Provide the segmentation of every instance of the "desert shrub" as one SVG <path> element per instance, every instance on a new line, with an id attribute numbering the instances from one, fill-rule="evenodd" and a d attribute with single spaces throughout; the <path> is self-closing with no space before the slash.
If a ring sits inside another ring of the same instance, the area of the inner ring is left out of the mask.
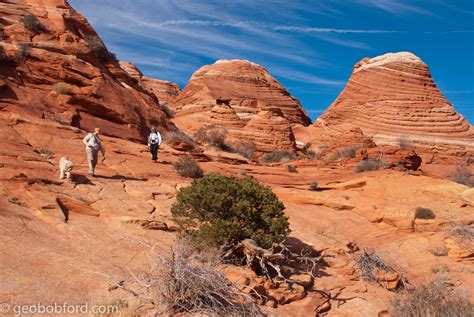
<path id="1" fill-rule="evenodd" d="M 216 147 L 220 149 L 225 150 L 229 148 L 225 141 L 227 137 L 228 132 L 225 128 L 221 126 L 211 125 L 205 125 L 200 127 L 194 136 L 197 141 L 201 143 L 205 143 Z"/>
<path id="2" fill-rule="evenodd" d="M 168 257 L 159 257 L 156 270 L 151 274 L 147 278 L 156 296 L 158 304 L 166 309 L 167 316 L 179 313 L 200 314 L 211 316 L 262 316 L 258 307 L 250 296 L 238 290 L 236 286 L 227 279 L 217 268 L 221 264 L 219 254 L 212 252 L 198 252 L 190 246 L 179 243 L 178 248 Z"/>
<path id="3" fill-rule="evenodd" d="M 422 207 L 417 207 L 415 211 L 415 218 L 420 219 L 434 219 L 436 216 L 434 212 L 430 209 Z"/>
<path id="4" fill-rule="evenodd" d="M 439 274 L 439 276 L 444 276 L 442 275 L 450 271 L 449 270 L 448 266 L 445 264 L 440 264 L 433 267 L 432 266 L 431 272 L 437 274 Z"/>
<path id="5" fill-rule="evenodd" d="M 267 153 L 260 158 L 260 163 L 266 165 L 266 164 L 277 163 L 285 163 L 290 161 L 296 158 L 295 154 L 287 150 L 275 150 L 275 151 L 268 153 Z"/>
<path id="6" fill-rule="evenodd" d="M 466 225 L 462 226 L 458 226 L 453 228 L 450 232 L 452 236 L 461 242 L 468 244 L 470 244 L 474 243 L 474 228 L 472 228 Z"/>
<path id="7" fill-rule="evenodd" d="M 20 63 L 26 60 L 28 56 L 29 45 L 26 43 L 20 43 L 19 45 L 18 43 L 18 48 L 16 51 L 15 58 L 18 63 Z"/>
<path id="8" fill-rule="evenodd" d="M 195 144 L 194 140 L 184 133 L 184 132 L 178 130 L 176 131 L 169 131 L 166 135 L 164 140 L 168 143 L 184 143 L 191 147 L 192 149 L 196 148 L 196 144 Z"/>
<path id="9" fill-rule="evenodd" d="M 407 136 L 405 135 L 400 135 L 397 141 L 398 144 L 401 150 L 402 149 L 407 150 L 413 148 L 413 146 L 411 142 Z"/>
<path id="10" fill-rule="evenodd" d="M 102 41 L 98 36 L 91 35 L 87 35 L 86 34 L 85 39 L 89 45 L 89 47 L 91 50 L 101 61 L 106 62 L 116 62 L 117 60 L 115 54 L 109 52 L 106 47 Z"/>
<path id="11" fill-rule="evenodd" d="M 379 282 L 374 272 L 377 270 L 389 273 L 396 273 L 396 271 L 387 263 L 374 252 L 370 252 L 364 249 L 364 252 L 360 255 L 355 258 L 356 266 L 360 273 L 363 280 L 370 282 Z"/>
<path id="12" fill-rule="evenodd" d="M 326 156 L 326 160 L 331 161 L 337 160 L 341 158 L 355 158 L 356 156 L 357 151 L 360 149 L 360 145 L 351 145 L 353 146 L 348 146 L 333 152 Z"/>
<path id="13" fill-rule="evenodd" d="M 381 160 L 377 159 L 369 159 L 367 160 L 363 160 L 358 163 L 354 168 L 354 172 L 358 173 L 366 171 L 372 171 L 377 170 L 383 167 L 385 163 Z"/>
<path id="14" fill-rule="evenodd" d="M 448 254 L 448 250 L 446 246 L 442 245 L 440 246 L 436 246 L 430 249 L 429 251 L 434 255 L 439 257 L 442 256 L 446 256 Z"/>
<path id="15" fill-rule="evenodd" d="M 356 154 L 360 147 L 360 145 L 353 145 L 343 148 L 343 149 L 338 151 L 338 156 L 341 158 L 355 158 Z"/>
<path id="16" fill-rule="evenodd" d="M 304 155 L 306 158 L 311 160 L 319 158 L 320 156 L 318 155 L 319 153 L 313 150 L 309 150 L 309 149 L 305 151 L 304 150 Z"/>
<path id="17" fill-rule="evenodd" d="M 235 244 L 245 239 L 253 239 L 260 247 L 268 248 L 274 243 L 282 242 L 290 232 L 288 218 L 284 216 L 283 210 L 286 208 L 269 187 L 264 187 L 250 177 L 246 177 L 242 179 L 211 173 L 202 178 L 193 180 L 191 186 L 180 189 L 176 200 L 171 209 L 172 214 L 176 222 L 183 229 L 183 234 L 191 236 L 196 245 L 202 247 L 218 247 Z"/>
<path id="18" fill-rule="evenodd" d="M 63 82 L 61 82 L 53 85 L 52 90 L 56 93 L 60 95 L 69 95 L 72 93 L 71 88 L 72 87 L 68 84 Z"/>
<path id="19" fill-rule="evenodd" d="M 292 173 L 296 173 L 298 172 L 297 168 L 293 165 L 287 165 L 287 168 L 288 172 Z"/>
<path id="20" fill-rule="evenodd" d="M 176 113 L 176 112 L 169 107 L 168 104 L 164 103 L 162 104 L 161 105 L 161 110 L 166 113 L 166 115 L 170 118 L 174 117 Z"/>
<path id="21" fill-rule="evenodd" d="M 474 164 L 474 157 L 472 156 L 468 156 L 470 157 L 466 157 L 466 163 L 469 165 Z"/>
<path id="22" fill-rule="evenodd" d="M 238 145 L 235 149 L 235 151 L 244 157 L 250 160 L 252 160 L 254 159 L 257 148 L 255 143 L 251 141 L 245 141 L 238 144 Z"/>
<path id="23" fill-rule="evenodd" d="M 51 149 L 44 147 L 39 148 L 35 149 L 35 153 L 36 152 L 41 155 L 47 158 L 48 159 L 52 159 L 54 155 L 54 153 Z"/>
<path id="24" fill-rule="evenodd" d="M 309 189 L 313 191 L 316 191 L 318 188 L 318 184 L 316 180 L 314 180 L 310 182 Z"/>
<path id="25" fill-rule="evenodd" d="M 418 317 L 422 316 L 443 317 L 461 317 L 474 316 L 474 305 L 468 297 L 462 295 L 458 292 L 452 292 L 445 281 L 437 281 L 411 289 L 400 295 L 392 302 L 390 312 L 393 317 Z"/>
<path id="26" fill-rule="evenodd" d="M 8 199 L 8 203 L 9 202 L 13 204 L 17 205 L 21 207 L 28 208 L 28 205 L 25 203 L 21 201 L 16 197 L 12 197 Z"/>
<path id="27" fill-rule="evenodd" d="M 203 171 L 197 162 L 192 158 L 188 156 L 186 156 L 178 159 L 174 164 L 174 168 L 178 173 L 180 176 L 192 178 L 198 178 L 203 176 Z"/>
<path id="28" fill-rule="evenodd" d="M 38 34 L 46 30 L 44 26 L 38 19 L 35 15 L 31 14 L 26 14 L 22 19 L 22 21 L 25 27 L 26 28 L 33 32 L 33 33 Z"/>
<path id="29" fill-rule="evenodd" d="M 468 167 L 458 165 L 455 169 L 450 176 L 450 179 L 455 182 L 461 184 L 472 187 L 474 187 L 474 180 L 470 171 Z"/>

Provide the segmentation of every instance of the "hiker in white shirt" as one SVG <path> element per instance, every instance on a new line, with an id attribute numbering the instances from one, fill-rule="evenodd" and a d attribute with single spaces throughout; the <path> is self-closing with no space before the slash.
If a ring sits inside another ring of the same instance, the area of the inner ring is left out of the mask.
<path id="1" fill-rule="evenodd" d="M 150 134 L 148 138 L 148 146 L 152 155 L 152 160 L 155 164 L 157 161 L 157 153 L 160 146 L 162 142 L 162 138 L 160 133 L 157 131 L 156 127 L 152 127 L 151 130 Z"/>
<path id="2" fill-rule="evenodd" d="M 94 177 L 95 169 L 98 159 L 98 152 L 101 151 L 103 158 L 105 155 L 105 150 L 102 144 L 99 136 L 100 132 L 100 128 L 95 128 L 93 132 L 88 134 L 83 140 L 83 142 L 86 146 L 86 150 L 89 167 L 89 175 Z"/>

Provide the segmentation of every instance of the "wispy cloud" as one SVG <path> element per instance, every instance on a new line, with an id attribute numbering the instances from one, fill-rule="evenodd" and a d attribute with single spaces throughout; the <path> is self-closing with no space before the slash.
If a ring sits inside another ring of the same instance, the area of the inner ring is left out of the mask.
<path id="1" fill-rule="evenodd" d="M 287 79 L 293 81 L 307 83 L 322 85 L 334 86 L 338 87 L 343 86 L 346 82 L 339 80 L 335 80 L 329 79 L 312 74 L 308 74 L 308 73 L 292 69 L 282 66 L 274 65 L 270 65 L 269 68 L 273 74 L 278 77 Z"/>
<path id="2" fill-rule="evenodd" d="M 413 13 L 426 15 L 437 16 L 437 15 L 430 11 L 424 8 L 417 6 L 412 3 L 408 3 L 403 0 L 358 0 L 358 2 L 364 5 L 368 6 L 372 6 L 385 11 L 389 12 L 393 14 L 402 14 Z"/>
<path id="3" fill-rule="evenodd" d="M 291 32 L 310 33 L 340 33 L 347 34 L 351 33 L 364 34 L 371 34 L 392 33 L 406 33 L 405 31 L 393 30 L 388 30 L 366 29 L 351 29 L 329 28 L 313 27 L 291 26 L 275 26 L 271 28 L 275 31 L 287 31 Z"/>

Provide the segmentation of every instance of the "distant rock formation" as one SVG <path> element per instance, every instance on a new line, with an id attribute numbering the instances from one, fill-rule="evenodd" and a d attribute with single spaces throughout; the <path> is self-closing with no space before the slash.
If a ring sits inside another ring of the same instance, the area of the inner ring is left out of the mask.
<path id="1" fill-rule="evenodd" d="M 61 123 L 89 130 L 99 126 L 105 134 L 140 140 L 146 135 L 148 127 L 153 124 L 159 124 L 162 129 L 167 130 L 170 126 L 167 116 L 159 108 L 155 98 L 151 97 L 144 89 L 136 86 L 136 81 L 125 72 L 84 17 L 76 11 L 64 0 L 13 0 L 0 2 L 0 106 L 4 112 L 17 113 L 22 117 L 28 115 L 57 121 Z"/>
<path id="2" fill-rule="evenodd" d="M 178 95 L 180 92 L 180 88 L 178 84 L 168 81 L 156 79 L 144 76 L 137 66 L 131 63 L 123 61 L 120 61 L 119 63 L 122 69 L 126 71 L 132 78 L 136 79 L 139 85 L 144 88 L 147 92 L 151 94 L 157 98 L 160 104 L 165 104 L 170 105 Z"/>
<path id="3" fill-rule="evenodd" d="M 474 142 L 474 129 L 454 108 L 438 89 L 432 78 L 428 67 L 420 58 L 409 52 L 387 54 L 373 58 L 364 58 L 354 66 L 353 72 L 345 88 L 333 103 L 315 123 L 315 126 L 324 127 L 334 132 L 341 133 L 355 127 L 359 127 L 366 135 L 373 137 L 376 142 L 392 142 L 401 136 L 406 136 L 410 139 L 421 144 L 432 146 L 440 142 L 460 146 L 468 146 Z"/>
<path id="4" fill-rule="evenodd" d="M 230 105 L 242 121 L 247 122 L 260 111 L 275 108 L 280 109 L 282 114 L 290 123 L 295 124 L 309 125 L 311 121 L 298 100 L 290 95 L 288 91 L 261 66 L 252 62 L 241 60 L 220 60 L 211 65 L 203 66 L 192 75 L 187 85 L 175 100 L 173 106 L 177 110 L 179 115 L 185 115 L 191 113 L 202 113 L 206 115 L 216 104 L 216 100 L 223 99 L 228 99 Z"/>
<path id="5" fill-rule="evenodd" d="M 252 62 L 243 60 L 219 60 L 213 64 L 204 66 L 194 73 L 186 86 L 172 104 L 172 108 L 177 112 L 174 122 L 180 127 L 192 133 L 203 125 L 209 124 L 225 126 L 229 133 L 229 141 L 233 144 L 237 144 L 243 141 L 253 141 L 257 147 L 257 153 L 264 153 L 279 149 L 295 149 L 295 142 L 292 128 L 296 126 L 308 126 L 311 122 L 298 100 L 290 95 L 288 91 L 261 66 Z"/>

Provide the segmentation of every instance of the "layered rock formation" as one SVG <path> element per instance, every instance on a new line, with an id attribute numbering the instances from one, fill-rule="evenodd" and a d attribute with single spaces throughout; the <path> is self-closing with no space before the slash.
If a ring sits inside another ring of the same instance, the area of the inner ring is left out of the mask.
<path id="1" fill-rule="evenodd" d="M 283 117 L 279 111 L 274 109 L 275 110 L 262 111 L 252 118 L 245 127 L 241 135 L 241 140 L 254 142 L 258 151 L 259 152 L 266 153 L 271 152 L 277 149 L 282 149 L 294 151 L 296 147 L 294 135 L 289 122 L 286 118 Z"/>
<path id="2" fill-rule="evenodd" d="M 165 104 L 170 105 L 178 95 L 180 91 L 178 84 L 168 81 L 156 79 L 144 76 L 140 70 L 133 64 L 128 62 L 120 61 L 119 63 L 122 68 L 133 78 L 137 80 L 138 84 L 142 87 L 149 93 L 154 96 L 159 100 L 160 104 Z"/>
<path id="3" fill-rule="evenodd" d="M 177 111 L 183 115 L 191 113 L 202 113 L 204 117 L 216 104 L 216 99 L 230 99 L 230 105 L 243 121 L 248 121 L 260 111 L 272 108 L 279 108 L 285 118 L 292 123 L 305 125 L 309 125 L 311 121 L 297 99 L 291 96 L 288 91 L 263 68 L 259 65 L 245 60 L 220 60 L 213 64 L 204 66 L 194 73 L 186 86 L 176 99 L 173 106 Z"/>
<path id="4" fill-rule="evenodd" d="M 336 133 L 340 133 L 354 127 L 359 127 L 367 135 L 381 142 L 392 142 L 401 135 L 407 135 L 412 141 L 431 146 L 441 143 L 450 144 L 458 147 L 469 146 L 474 140 L 474 129 L 454 108 L 438 89 L 431 76 L 428 66 L 419 58 L 412 53 L 401 52 L 387 54 L 373 58 L 365 58 L 355 65 L 351 76 L 347 85 L 338 97 L 322 116 L 315 122 L 315 126 L 324 127 Z"/>
<path id="5" fill-rule="evenodd" d="M 100 126 L 105 134 L 118 136 L 137 140 L 143 138 L 149 125 L 158 124 L 165 130 L 170 126 L 167 117 L 159 108 L 155 99 L 147 94 L 145 90 L 135 85 L 135 81 L 122 69 L 84 17 L 71 8 L 66 0 L 13 0 L 0 3 L 0 33 L 2 37 L 0 44 L 0 105 L 4 111 L 48 119 L 87 130 Z"/>
<path id="6" fill-rule="evenodd" d="M 229 141 L 233 144 L 237 144 L 244 140 L 256 143 L 258 153 L 264 153 L 279 149 L 295 149 L 295 143 L 292 128 L 298 126 L 306 126 L 310 124 L 310 119 L 307 115 L 297 99 L 291 96 L 287 90 L 262 67 L 252 62 L 241 60 L 220 60 L 213 64 L 204 66 L 194 73 L 186 86 L 172 104 L 173 109 L 177 112 L 174 122 L 180 127 L 192 133 L 201 126 L 207 124 L 221 125 L 227 128 L 229 132 Z"/>

